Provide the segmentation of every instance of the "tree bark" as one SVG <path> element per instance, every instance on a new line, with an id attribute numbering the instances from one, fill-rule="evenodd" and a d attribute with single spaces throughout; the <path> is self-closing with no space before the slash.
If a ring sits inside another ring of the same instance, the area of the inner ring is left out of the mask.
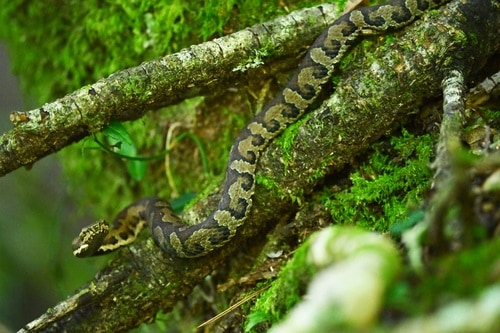
<path id="1" fill-rule="evenodd" d="M 290 57 L 306 50 L 316 37 L 328 24 L 338 12 L 334 5 L 324 5 L 315 8 L 298 11 L 288 16 L 249 28 L 236 33 L 185 49 L 177 53 L 112 74 L 108 77 L 37 109 L 24 112 L 13 112 L 11 116 L 14 128 L 0 137 L 0 177 L 22 166 L 30 166 L 44 156 L 58 151 L 64 147 L 104 128 L 113 119 L 120 121 L 139 119 L 147 111 L 175 104 L 190 97 L 209 94 L 215 94 L 225 88 L 225 82 L 245 82 L 248 70 L 261 64 L 263 58 L 268 62 L 275 61 L 285 56 Z M 267 54 L 272 55 L 265 59 Z"/>
<path id="2" fill-rule="evenodd" d="M 417 113 L 423 104 L 440 96 L 442 78 L 457 62 L 466 70 L 464 74 L 469 82 L 500 49 L 498 35 L 500 25 L 498 0 L 473 0 L 465 2 L 454 1 L 438 10 L 439 15 L 428 14 L 400 34 L 396 40 L 388 41 L 372 52 L 364 54 L 357 48 L 342 71 L 335 93 L 330 92 L 325 102 L 309 113 L 303 121 L 270 145 L 259 163 L 258 173 L 261 184 L 270 178 L 276 186 L 257 186 L 251 216 L 230 244 L 203 258 L 185 260 L 169 258 L 159 251 L 148 236 L 123 250 L 86 285 L 38 319 L 27 325 L 22 331 L 55 332 L 65 330 L 74 332 L 99 331 L 123 331 L 152 320 L 159 311 L 168 311 L 208 274 L 227 263 L 242 248 L 261 247 L 264 234 L 280 221 L 289 218 L 298 208 L 297 202 L 301 201 L 325 175 L 333 173 L 379 138 L 405 122 L 409 114 Z M 251 48 L 263 44 L 261 34 L 256 38 L 250 33 L 253 44 L 249 44 L 229 62 L 218 63 L 220 70 L 182 89 L 157 83 L 155 76 L 164 76 L 163 68 L 158 72 L 144 64 L 136 68 L 120 72 L 53 103 L 29 112 L 18 114 L 16 127 L 0 139 L 1 173 L 4 174 L 20 166 L 32 163 L 37 159 L 103 127 L 113 117 L 123 120 L 140 116 L 147 109 L 213 90 L 215 86 L 212 80 L 245 80 L 244 76 L 234 72 L 242 60 L 251 57 Z M 68 113 L 68 128 L 51 127 L 51 116 L 45 114 L 48 107 L 67 112 L 68 106 L 77 112 L 86 112 L 73 121 L 74 113 Z M 184 214 L 197 217 L 213 207 L 218 196 L 215 192 L 206 200 L 201 201 Z M 154 91 L 148 96 L 127 89 L 124 82 L 139 82 L 145 91 L 168 89 L 168 99 L 159 99 Z M 107 110 L 104 115 L 87 113 L 80 99 L 93 109 Z M 187 55 L 196 54 L 197 46 L 173 56 L 178 60 Z M 67 129 L 75 135 L 58 134 Z M 223 47 L 211 44 L 216 53 Z M 281 55 L 296 53 L 287 48 Z M 39 126 L 47 126 L 48 131 L 41 131 Z M 299 41 L 305 37 L 301 34 L 295 37 Z M 26 154 L 19 148 L 26 144 Z M 167 60 L 161 58 L 160 63 L 165 65 Z M 179 63 L 181 69 L 187 63 Z M 303 22 L 312 22 L 305 17 Z M 122 108 L 124 113 L 115 113 Z M 196 55 L 198 61 L 203 57 Z"/>

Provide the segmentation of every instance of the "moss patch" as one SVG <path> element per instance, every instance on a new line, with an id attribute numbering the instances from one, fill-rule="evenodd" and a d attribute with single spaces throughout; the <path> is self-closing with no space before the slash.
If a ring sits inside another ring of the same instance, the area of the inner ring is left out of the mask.
<path id="1" fill-rule="evenodd" d="M 244 331 L 251 332 L 263 331 L 264 327 L 268 328 L 283 318 L 292 307 L 300 300 L 306 289 L 308 283 L 316 269 L 307 260 L 307 255 L 309 247 L 308 241 L 295 252 L 293 257 L 282 269 L 277 280 L 273 281 L 271 287 L 263 292 L 249 313 L 246 326 Z"/>
<path id="2" fill-rule="evenodd" d="M 97 80 L 118 70 L 138 65 L 142 62 L 173 52 L 208 39 L 239 30 L 245 27 L 285 14 L 290 10 L 314 5 L 320 1 L 295 1 L 288 7 L 276 2 L 232 0 L 223 1 L 205 0 L 189 1 L 172 0 L 160 2 L 148 0 L 144 1 L 133 1 L 121 0 L 102 3 L 98 1 L 74 2 L 47 1 L 41 2 L 9 1 L 1 0 L 0 21 L 5 22 L 0 27 L 0 37 L 7 42 L 12 53 L 13 69 L 20 77 L 25 93 L 40 103 L 49 101 Z"/>
<path id="3" fill-rule="evenodd" d="M 401 220 L 405 215 L 421 201 L 422 195 L 427 188 L 431 173 L 428 167 L 431 161 L 432 151 L 432 144 L 430 135 L 415 136 L 404 130 L 401 135 L 392 137 L 389 142 L 381 142 L 374 145 L 374 152 L 369 159 L 354 172 L 350 176 L 352 186 L 338 193 L 331 195 L 325 204 L 330 211 L 334 221 L 341 224 L 356 224 L 368 230 L 373 230 L 384 232 L 394 223 Z"/>

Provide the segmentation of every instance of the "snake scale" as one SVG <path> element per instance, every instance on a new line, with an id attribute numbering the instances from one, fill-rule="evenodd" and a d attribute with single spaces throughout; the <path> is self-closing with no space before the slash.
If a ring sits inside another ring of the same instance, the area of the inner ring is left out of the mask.
<path id="1" fill-rule="evenodd" d="M 435 8 L 449 0 L 394 0 L 380 5 L 362 8 L 343 15 L 332 23 L 315 41 L 306 54 L 295 73 L 282 91 L 262 109 L 240 133 L 236 139 L 230 151 L 220 202 L 214 211 L 201 223 L 189 226 L 184 224 L 172 211 L 168 203 L 158 198 L 150 198 L 137 201 L 121 211 L 115 219 L 111 229 L 103 220 L 83 229 L 80 234 L 73 242 L 73 253 L 80 258 L 107 253 L 132 242 L 146 223 L 150 225 L 154 240 L 159 247 L 168 254 L 179 257 L 201 257 L 229 242 L 250 213 L 255 185 L 255 175 L 256 165 L 260 155 L 270 142 L 288 126 L 298 120 L 310 105 L 315 102 L 322 89 L 337 68 L 342 57 L 362 36 L 379 33 L 400 28 L 412 22 L 417 17 L 430 8 Z"/>

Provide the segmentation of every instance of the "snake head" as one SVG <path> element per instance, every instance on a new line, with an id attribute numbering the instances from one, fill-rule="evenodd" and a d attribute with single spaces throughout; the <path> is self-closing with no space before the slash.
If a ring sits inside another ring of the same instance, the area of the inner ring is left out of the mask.
<path id="1" fill-rule="evenodd" d="M 87 227 L 83 228 L 78 237 L 77 237 L 72 241 L 73 253 L 76 257 L 86 257 L 96 255 L 98 250 L 102 244 L 106 236 L 109 232 L 109 226 L 104 220 L 100 220 L 94 224 Z"/>

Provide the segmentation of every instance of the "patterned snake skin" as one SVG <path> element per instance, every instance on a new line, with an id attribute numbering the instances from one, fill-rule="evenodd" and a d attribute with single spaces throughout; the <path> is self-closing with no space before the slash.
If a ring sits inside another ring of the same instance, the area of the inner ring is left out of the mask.
<path id="1" fill-rule="evenodd" d="M 155 198 L 143 199 L 128 206 L 117 216 L 111 229 L 103 220 L 82 230 L 78 238 L 73 241 L 73 252 L 76 256 L 81 257 L 103 254 L 116 249 L 133 241 L 145 224 L 149 224 L 156 244 L 168 254 L 179 257 L 199 257 L 207 254 L 231 240 L 240 226 L 244 223 L 251 209 L 254 190 L 256 165 L 260 155 L 270 142 L 288 126 L 298 120 L 317 98 L 324 84 L 328 82 L 332 74 L 336 70 L 343 55 L 363 36 L 400 28 L 412 22 L 426 10 L 440 6 L 448 0 L 394 0 L 377 6 L 365 7 L 342 16 L 332 23 L 316 40 L 305 56 L 294 75 L 283 90 L 263 108 L 239 134 L 231 149 L 221 199 L 216 209 L 201 223 L 190 226 L 183 224 L 165 201 Z"/>

